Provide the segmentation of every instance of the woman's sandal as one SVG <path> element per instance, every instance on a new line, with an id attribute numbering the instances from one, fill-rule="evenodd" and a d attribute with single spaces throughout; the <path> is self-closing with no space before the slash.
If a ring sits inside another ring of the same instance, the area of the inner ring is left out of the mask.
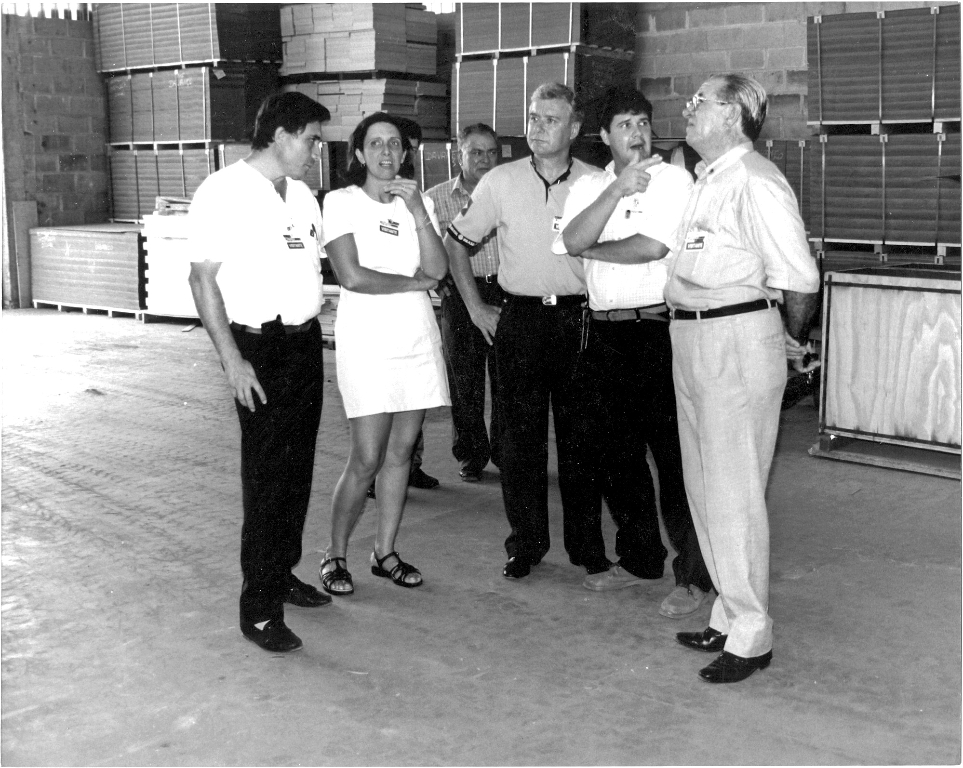
<path id="1" fill-rule="evenodd" d="M 414 588 L 422 585 L 421 574 L 417 568 L 401 560 L 397 552 L 393 551 L 379 559 L 376 552 L 372 552 L 372 559 L 378 564 L 370 566 L 373 575 L 384 578 L 389 578 L 393 583 L 406 588 Z M 397 560 L 397 564 L 388 571 L 383 566 L 384 562 L 393 557 Z M 410 575 L 418 574 L 419 582 L 410 582 L 406 580 Z"/>
<path id="2" fill-rule="evenodd" d="M 346 559 L 342 557 L 330 557 L 323 560 L 319 567 L 319 572 L 322 588 L 331 595 L 340 596 L 351 595 L 354 591 L 352 577 L 350 573 L 346 568 Z M 348 584 L 348 589 L 335 589 L 333 585 L 339 582 Z M 324 568 L 328 563 L 334 563 L 336 567 L 325 572 Z M 343 562 L 344 566 L 338 564 Z"/>

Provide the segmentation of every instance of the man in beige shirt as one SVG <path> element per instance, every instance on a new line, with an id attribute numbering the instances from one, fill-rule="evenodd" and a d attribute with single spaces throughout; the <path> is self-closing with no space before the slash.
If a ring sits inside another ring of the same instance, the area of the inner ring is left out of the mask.
<path id="1" fill-rule="evenodd" d="M 796 199 L 781 172 L 751 148 L 766 118 L 767 92 L 752 78 L 725 74 L 709 78 L 686 105 L 687 142 L 701 154 L 698 177 L 675 241 L 676 257 L 670 265 L 665 295 L 672 320 L 670 325 L 685 485 L 705 562 L 718 592 L 706 630 L 676 635 L 685 647 L 722 654 L 699 674 L 711 683 L 736 682 L 769 665 L 772 658 L 772 621 L 768 613 L 769 569 L 769 533 L 765 491 L 776 440 L 782 396 L 787 376 L 786 355 L 801 369 L 819 286 L 818 271 L 807 242 Z M 784 305 L 785 321 L 777 307 Z"/>

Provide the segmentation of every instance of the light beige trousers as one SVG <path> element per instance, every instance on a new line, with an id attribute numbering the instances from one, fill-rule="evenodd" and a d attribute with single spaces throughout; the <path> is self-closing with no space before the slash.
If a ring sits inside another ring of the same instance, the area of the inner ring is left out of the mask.
<path id="1" fill-rule="evenodd" d="M 674 374 L 685 485 L 700 546 L 711 577 L 720 594 L 713 604 L 709 627 L 729 636 L 724 650 L 742 657 L 758 656 L 772 649 L 772 621 L 768 614 L 770 541 L 765 493 L 777 435 L 782 396 L 787 376 L 783 323 L 776 308 L 708 320 L 673 320 L 670 326 Z"/>

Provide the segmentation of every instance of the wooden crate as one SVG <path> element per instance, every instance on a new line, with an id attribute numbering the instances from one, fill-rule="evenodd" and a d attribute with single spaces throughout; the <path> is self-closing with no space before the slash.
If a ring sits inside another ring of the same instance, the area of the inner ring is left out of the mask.
<path id="1" fill-rule="evenodd" d="M 823 438 L 811 453 L 832 453 L 834 439 L 845 438 L 960 455 L 961 445 L 961 276 L 959 268 L 920 264 L 895 267 L 877 267 L 826 273 L 824 290 L 819 430 Z"/>

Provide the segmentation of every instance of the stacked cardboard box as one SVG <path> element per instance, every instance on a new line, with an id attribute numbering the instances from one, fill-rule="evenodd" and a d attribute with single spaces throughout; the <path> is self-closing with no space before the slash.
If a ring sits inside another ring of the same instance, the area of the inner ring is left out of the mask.
<path id="1" fill-rule="evenodd" d="M 453 101 L 451 134 L 455 136 L 461 127 L 477 122 L 489 123 L 500 135 L 520 135 L 525 133 L 529 97 L 536 87 L 544 82 L 557 82 L 567 85 L 575 91 L 577 98 L 584 100 L 600 93 L 614 84 L 631 81 L 634 71 L 631 57 L 577 49 L 573 52 L 545 52 L 534 56 L 464 59 L 454 66 L 452 78 Z M 592 125 L 585 125 L 584 129 L 591 133 Z"/>
<path id="2" fill-rule="evenodd" d="M 264 3 L 99 3 L 94 6 L 94 24 L 98 71 L 107 72 L 224 60 L 279 62 L 281 56 L 279 17 L 277 6 Z"/>
<path id="3" fill-rule="evenodd" d="M 107 82 L 110 141 L 114 143 L 200 142 L 243 140 L 248 137 L 257 110 L 264 98 L 277 89 L 277 69 L 272 66 L 241 64 L 226 64 L 217 68 L 197 67 L 151 72 L 138 72 L 110 77 Z"/>
<path id="4" fill-rule="evenodd" d="M 446 138 L 447 132 L 449 103 L 446 84 L 386 77 L 366 79 L 343 79 L 290 84 L 284 86 L 284 90 L 297 90 L 315 99 L 328 108 L 332 118 L 322 125 L 322 136 L 325 141 L 347 141 L 355 127 L 367 115 L 379 112 L 385 112 L 415 120 L 421 126 L 424 138 Z"/>
<path id="5" fill-rule="evenodd" d="M 394 3 L 317 3 L 305 5 L 283 5 L 280 10 L 283 47 L 282 76 L 308 73 L 378 71 L 435 75 L 437 28 L 433 14 L 422 9 Z"/>

